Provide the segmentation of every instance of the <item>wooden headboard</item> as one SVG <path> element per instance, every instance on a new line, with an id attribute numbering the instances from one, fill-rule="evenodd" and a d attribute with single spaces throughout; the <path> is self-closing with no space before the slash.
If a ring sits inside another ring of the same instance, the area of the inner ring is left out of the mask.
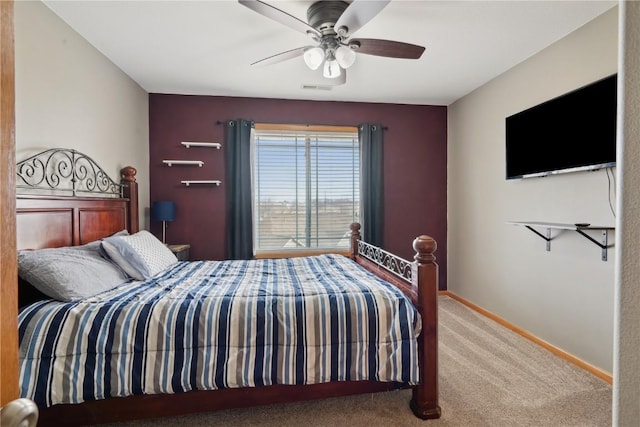
<path id="1" fill-rule="evenodd" d="M 125 228 L 131 233 L 139 232 L 137 183 L 135 177 L 136 170 L 130 166 L 121 170 L 123 182 L 123 197 L 114 198 L 32 195 L 17 195 L 16 208 L 17 249 L 36 249 L 80 245 L 106 237 Z"/>
<path id="2" fill-rule="evenodd" d="M 136 169 L 130 166 L 122 169 L 119 183 L 110 178 L 103 168 L 87 155 L 72 149 L 54 148 L 36 154 L 16 164 L 16 210 L 17 250 L 80 245 L 106 237 L 126 228 L 131 234 L 139 230 L 138 210 L 138 189 L 136 179 Z"/>
<path id="3" fill-rule="evenodd" d="M 61 198 L 18 196 L 16 205 L 17 249 L 35 249 L 81 245 L 105 237 L 123 229 L 128 229 L 128 200 L 120 199 Z"/>

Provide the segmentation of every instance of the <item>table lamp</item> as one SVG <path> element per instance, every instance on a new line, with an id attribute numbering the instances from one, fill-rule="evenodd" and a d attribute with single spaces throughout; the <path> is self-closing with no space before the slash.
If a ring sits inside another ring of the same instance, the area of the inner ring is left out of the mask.
<path id="1" fill-rule="evenodd" d="M 166 221 L 175 221 L 175 202 L 171 201 L 157 201 L 153 202 L 151 212 L 153 220 L 158 221 L 162 221 L 163 225 L 162 232 L 162 240 L 165 245 L 166 243 Z"/>

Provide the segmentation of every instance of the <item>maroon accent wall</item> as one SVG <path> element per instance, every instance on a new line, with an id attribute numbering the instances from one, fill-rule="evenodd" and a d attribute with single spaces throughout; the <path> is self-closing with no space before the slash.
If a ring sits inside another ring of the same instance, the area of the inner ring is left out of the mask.
<path id="1" fill-rule="evenodd" d="M 150 200 L 172 200 L 176 202 L 176 220 L 167 226 L 167 243 L 191 243 L 191 259 L 224 259 L 226 248 L 225 236 L 226 218 L 225 197 L 224 127 L 218 121 L 241 118 L 261 123 L 311 124 L 328 125 L 355 125 L 366 122 L 378 122 L 387 127 L 384 136 L 384 249 L 411 260 L 414 254 L 411 244 L 416 235 L 427 234 L 436 239 L 438 246 L 436 254 L 441 273 L 440 288 L 446 289 L 447 244 L 447 188 L 446 183 L 447 147 L 447 108 L 443 106 L 432 106 L 247 98 L 149 94 L 150 146 Z M 221 186 L 196 186 L 186 187 L 179 182 L 185 179 L 218 179 L 223 182 Z M 206 141 L 223 143 L 222 149 L 183 147 L 180 141 Z M 166 166 L 161 162 L 166 159 L 204 160 L 204 166 Z M 161 224 L 152 222 L 151 227 L 156 236 L 161 236 Z"/>

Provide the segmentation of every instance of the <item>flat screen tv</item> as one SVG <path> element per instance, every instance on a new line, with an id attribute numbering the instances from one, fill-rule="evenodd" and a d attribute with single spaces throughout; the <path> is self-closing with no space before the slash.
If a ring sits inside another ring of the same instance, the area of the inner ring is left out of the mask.
<path id="1" fill-rule="evenodd" d="M 616 154 L 617 74 L 610 76 L 513 115 L 506 118 L 506 178 L 511 179 L 540 176 L 568 172 L 597 169 L 615 166 Z"/>

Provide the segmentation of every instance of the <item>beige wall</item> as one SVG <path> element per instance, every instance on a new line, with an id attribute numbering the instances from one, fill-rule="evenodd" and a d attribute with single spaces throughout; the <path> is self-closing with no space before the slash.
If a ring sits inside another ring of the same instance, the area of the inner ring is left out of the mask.
<path id="1" fill-rule="evenodd" d="M 449 289 L 551 343 L 607 372 L 612 372 L 613 355 L 614 267 L 616 263 L 614 251 L 609 250 L 609 262 L 600 261 L 600 248 L 574 232 L 564 231 L 552 240 L 550 252 L 545 251 L 545 242 L 525 228 L 507 224 L 508 221 L 540 221 L 566 223 L 587 222 L 592 224 L 614 226 L 615 219 L 609 208 L 608 183 L 605 171 L 572 173 L 541 178 L 506 181 L 505 176 L 505 117 L 616 72 L 617 68 L 617 7 L 591 22 L 456 102 L 449 108 L 448 189 L 448 253 Z"/>
<path id="2" fill-rule="evenodd" d="M 148 95 L 142 88 L 61 20 L 41 2 L 15 2 L 16 119 L 16 158 L 21 160 L 41 150 L 56 147 L 72 148 L 84 153 L 99 163 L 114 180 L 119 181 L 119 170 L 128 165 L 136 166 L 140 192 L 141 228 L 149 223 L 144 218 L 149 202 Z"/>
<path id="3" fill-rule="evenodd" d="M 640 2 L 632 2 L 621 3 L 620 12 L 621 29 L 620 34 L 620 89 L 624 94 L 621 102 L 622 120 L 619 127 L 618 163 L 620 172 L 618 187 L 620 196 L 618 209 L 621 213 L 617 222 L 617 231 L 621 243 L 616 248 L 618 264 L 616 271 L 616 292 L 614 366 L 613 426 L 630 426 L 637 425 L 640 418 L 640 398 L 637 393 L 640 388 L 640 288 L 640 248 L 638 236 L 640 232 L 640 154 Z"/>

